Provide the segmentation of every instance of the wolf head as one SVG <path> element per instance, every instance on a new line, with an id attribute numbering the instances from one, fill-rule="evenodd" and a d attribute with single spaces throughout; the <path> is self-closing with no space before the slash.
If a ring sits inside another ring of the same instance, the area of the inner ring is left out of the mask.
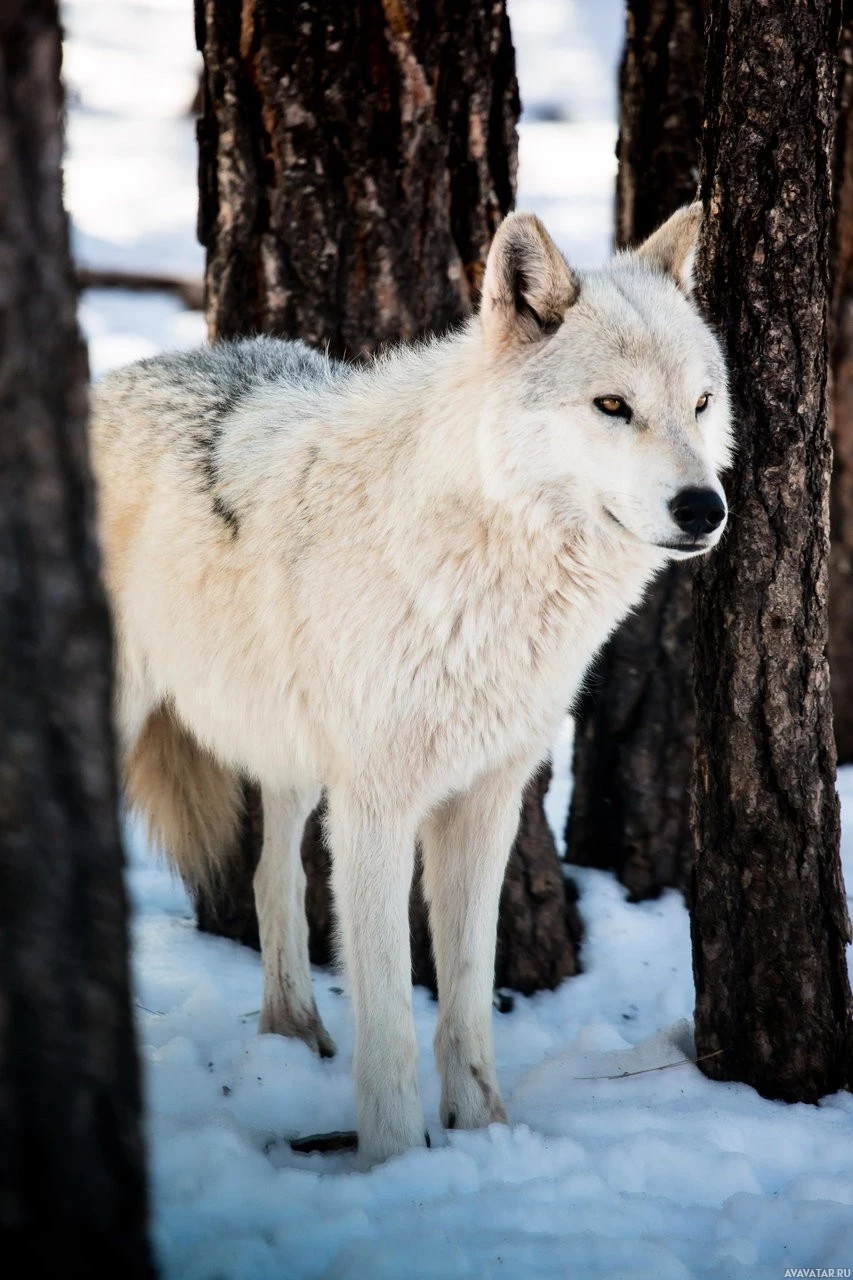
<path id="1" fill-rule="evenodd" d="M 498 491 L 544 502 L 553 517 L 567 521 L 590 520 L 617 538 L 685 559 L 714 547 L 725 527 L 727 507 L 719 476 L 730 462 L 732 439 L 725 361 L 720 345 L 691 300 L 691 269 L 701 218 L 699 204 L 678 211 L 638 249 L 620 254 L 601 270 L 579 273 L 569 267 L 537 218 L 528 214 L 512 214 L 499 228 L 488 259 L 480 314 L 487 372 L 480 438 L 488 482 Z"/>

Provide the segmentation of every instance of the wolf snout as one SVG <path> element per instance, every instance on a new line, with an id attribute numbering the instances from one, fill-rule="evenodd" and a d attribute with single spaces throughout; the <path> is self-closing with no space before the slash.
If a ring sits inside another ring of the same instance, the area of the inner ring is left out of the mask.
<path id="1" fill-rule="evenodd" d="M 669 504 L 670 513 L 679 530 L 696 541 L 706 538 L 716 531 L 726 518 L 727 512 L 724 500 L 711 488 L 686 488 L 677 493 Z"/>

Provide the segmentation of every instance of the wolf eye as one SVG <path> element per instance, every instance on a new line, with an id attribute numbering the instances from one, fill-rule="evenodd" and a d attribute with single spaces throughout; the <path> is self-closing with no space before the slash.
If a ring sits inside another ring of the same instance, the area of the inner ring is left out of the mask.
<path id="1" fill-rule="evenodd" d="M 710 398 L 710 395 L 706 393 L 699 398 L 696 404 L 696 414 L 698 415 L 705 411 L 708 406 Z"/>
<path id="2" fill-rule="evenodd" d="M 615 396 L 596 397 L 593 402 L 596 408 L 601 412 L 612 417 L 619 417 L 630 423 L 632 416 L 632 411 L 630 407 L 621 397 Z"/>

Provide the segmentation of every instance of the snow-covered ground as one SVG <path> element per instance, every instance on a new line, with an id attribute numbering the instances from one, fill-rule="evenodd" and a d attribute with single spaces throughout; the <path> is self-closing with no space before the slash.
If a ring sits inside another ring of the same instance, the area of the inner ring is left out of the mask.
<path id="1" fill-rule="evenodd" d="M 585 1280 L 681 1280 L 688 1277 L 776 1280 L 795 1268 L 853 1268 L 853 1097 L 839 1094 L 816 1108 L 769 1103 L 744 1086 L 712 1084 L 689 1064 L 693 997 L 687 913 L 678 894 L 632 906 L 609 875 L 575 869 L 586 930 L 583 973 L 555 992 L 516 1000 L 514 1012 L 495 1019 L 499 1073 L 514 1127 L 445 1135 L 437 1122 L 438 1088 L 430 1047 L 437 1009 L 424 991 L 414 993 L 422 1087 L 434 1148 L 412 1153 L 366 1175 L 355 1172 L 352 1156 L 294 1156 L 290 1136 L 353 1126 L 352 1028 L 344 978 L 316 973 L 320 1010 L 341 1051 L 334 1061 L 317 1061 L 303 1045 L 254 1032 L 262 985 L 258 957 L 233 944 L 196 933 L 185 895 L 130 828 L 129 843 L 138 1024 L 147 1088 L 155 1237 L 165 1280 L 391 1280 Z M 195 168 L 192 121 L 186 113 L 197 75 L 190 0 L 68 0 L 66 66 L 71 102 L 66 188 L 78 259 L 88 265 L 201 275 L 202 254 L 194 240 Z M 622 33 L 620 0 L 511 0 L 526 117 L 521 130 L 520 205 L 540 211 L 573 262 L 591 264 L 606 253 L 612 221 L 614 69 Z M 81 308 L 95 374 L 140 355 L 202 340 L 203 320 L 166 296 L 89 291 Z M 559 836 L 569 795 L 568 740 L 557 743 L 549 816 Z M 853 771 L 841 776 L 847 881 L 853 885 Z"/>
<path id="2" fill-rule="evenodd" d="M 512 1014 L 495 1016 L 498 1073 L 514 1126 L 475 1134 L 443 1132 L 438 1121 L 439 1087 L 430 1050 L 437 1008 L 423 988 L 415 991 L 415 1022 L 421 1049 L 420 1082 L 434 1149 L 415 1151 L 366 1175 L 356 1172 L 353 1156 L 294 1155 L 289 1137 L 355 1126 L 350 1073 L 353 1036 L 344 978 L 316 972 L 319 1011 L 340 1049 L 337 1059 L 320 1062 L 303 1044 L 254 1033 L 262 983 L 258 957 L 235 944 L 197 934 L 185 895 L 131 831 L 130 846 L 139 1031 L 147 1080 L 156 1241 L 168 1280 L 279 1280 L 296 1276 L 332 1280 L 580 1280 L 685 1280 L 689 1277 L 777 1280 L 791 1267 L 853 1268 L 853 1097 L 841 1093 L 814 1107 L 767 1102 L 745 1086 L 711 1083 L 690 1063 L 693 994 L 687 912 L 679 895 L 670 892 L 658 902 L 632 906 L 608 874 L 574 868 L 585 924 L 584 973 L 553 992 L 516 1000 Z M 840 779 L 845 812 L 853 815 L 853 769 Z M 844 848 L 848 882 L 853 883 L 853 828 L 848 823 Z M 565 798 L 568 758 L 564 749 L 556 760 Z M 551 804 L 551 818 L 563 818 L 563 801 Z"/>

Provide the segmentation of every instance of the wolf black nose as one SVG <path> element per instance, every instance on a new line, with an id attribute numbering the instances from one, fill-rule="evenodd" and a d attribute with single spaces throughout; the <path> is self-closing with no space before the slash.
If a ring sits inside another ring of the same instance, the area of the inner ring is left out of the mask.
<path id="1" fill-rule="evenodd" d="M 681 530 L 695 538 L 701 538 L 716 530 L 725 518 L 726 512 L 725 504 L 712 489 L 686 488 L 678 493 L 668 506 L 675 522 Z"/>

